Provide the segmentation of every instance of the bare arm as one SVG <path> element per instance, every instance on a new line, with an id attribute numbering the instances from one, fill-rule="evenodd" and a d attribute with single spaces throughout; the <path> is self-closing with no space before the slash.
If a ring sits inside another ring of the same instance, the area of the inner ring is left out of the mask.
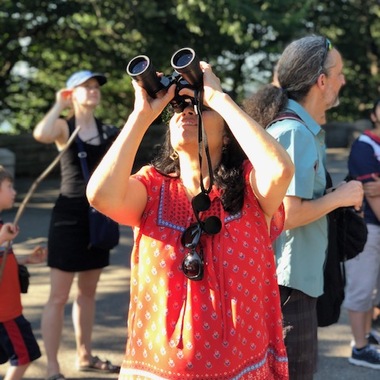
<path id="1" fill-rule="evenodd" d="M 23 257 L 17 258 L 18 263 L 21 264 L 27 265 L 28 264 L 39 264 L 45 262 L 47 257 L 47 248 L 45 247 L 40 246 L 36 246 L 30 254 L 26 255 Z"/>
<path id="2" fill-rule="evenodd" d="M 378 175 L 374 174 L 372 175 L 373 181 L 367 182 L 363 184 L 364 193 L 366 198 L 366 200 L 379 221 L 380 221 L 380 178 Z"/>
<path id="3" fill-rule="evenodd" d="M 335 191 L 329 193 L 320 198 L 312 200 L 306 200 L 293 196 L 285 196 L 284 203 L 286 216 L 285 225 L 285 229 L 291 229 L 306 225 L 326 215 L 333 210 L 340 207 L 354 206 L 358 211 L 361 207 L 363 199 L 363 190 L 361 182 L 357 181 L 350 181 L 337 187 Z"/>
<path id="4" fill-rule="evenodd" d="M 87 188 L 87 196 L 91 204 L 100 211 L 110 216 L 121 223 L 134 226 L 138 225 L 147 201 L 147 194 L 145 188 L 140 182 L 130 178 L 132 167 L 137 150 L 146 131 L 150 125 L 158 116 L 174 95 L 175 85 L 161 98 L 151 100 L 142 88 L 134 83 L 136 99 L 134 109 L 121 133 L 92 176 Z M 202 61 L 201 65 L 204 72 L 205 103 L 219 113 L 230 126 L 234 126 L 233 132 L 246 151 L 255 168 L 251 176 L 251 184 L 268 219 L 272 216 L 280 204 L 293 174 L 293 165 L 288 155 L 278 143 L 236 105 L 229 96 L 223 93 L 219 80 L 213 73 L 209 65 Z M 183 89 L 179 94 L 192 96 L 193 92 L 189 89 Z"/>
<path id="5" fill-rule="evenodd" d="M 376 197 L 380 196 L 380 177 L 375 174 L 372 175 L 373 181 L 367 182 L 363 184 L 364 192 L 366 197 L 368 198 L 372 197 Z"/>
<path id="6" fill-rule="evenodd" d="M 262 208 L 268 219 L 270 219 L 281 203 L 284 197 L 289 184 L 294 173 L 294 166 L 288 154 L 282 146 L 260 125 L 246 114 L 227 94 L 223 93 L 221 88 L 217 91 L 219 84 L 219 80 L 214 74 L 205 76 L 204 86 L 205 92 L 204 98 L 206 103 L 221 115 L 225 120 L 253 166 L 253 170 L 250 176 L 250 180 L 252 188 Z M 206 63 L 202 63 L 205 73 L 211 70 L 210 66 Z"/>
<path id="7" fill-rule="evenodd" d="M 39 123 L 38 123 L 33 132 L 33 135 L 36 140 L 42 143 L 46 143 L 47 144 L 55 142 L 59 151 L 62 149 L 66 143 L 68 139 L 68 133 L 67 124 L 64 120 L 59 118 L 62 111 L 67 107 L 71 106 L 71 97 L 66 95 L 68 90 L 63 89 L 58 91 L 56 95 L 56 101 L 52 107 Z"/>
<path id="8" fill-rule="evenodd" d="M 376 197 L 367 197 L 366 200 L 374 213 L 377 219 L 380 221 L 380 197 L 378 196 Z"/>
<path id="9" fill-rule="evenodd" d="M 0 230 L 0 245 L 2 245 L 7 242 L 15 239 L 19 232 L 19 228 L 15 225 L 12 223 L 6 223 L 4 224 L 3 224 Z"/>
<path id="10" fill-rule="evenodd" d="M 91 177 L 87 187 L 87 196 L 90 203 L 97 209 L 120 223 L 132 226 L 138 226 L 147 201 L 147 193 L 143 184 L 136 180 L 130 177 L 135 157 L 139 146 L 145 133 L 154 120 L 158 117 L 169 101 L 173 98 L 175 86 L 171 87 L 166 94 L 159 98 L 155 99 L 149 98 L 146 92 L 137 84 L 133 82 L 135 90 L 135 103 L 134 108 L 125 125 L 115 141 L 104 157 L 99 165 Z"/>

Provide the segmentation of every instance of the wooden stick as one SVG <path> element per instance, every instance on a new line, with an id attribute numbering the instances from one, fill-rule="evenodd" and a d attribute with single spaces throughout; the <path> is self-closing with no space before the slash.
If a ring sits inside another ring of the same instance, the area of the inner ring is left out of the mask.
<path id="1" fill-rule="evenodd" d="M 60 160 L 62 156 L 72 143 L 79 132 L 80 127 L 76 127 L 76 128 L 71 135 L 63 149 L 59 153 L 51 163 L 39 176 L 33 183 L 30 188 L 19 207 L 13 222 L 16 226 L 21 217 L 25 209 L 27 204 L 34 192 L 38 186 L 42 181 L 52 170 Z M 8 253 L 10 249 L 11 242 L 8 240 L 5 251 L 3 255 L 3 259 L 0 268 L 0 281 L 1 281 Z"/>

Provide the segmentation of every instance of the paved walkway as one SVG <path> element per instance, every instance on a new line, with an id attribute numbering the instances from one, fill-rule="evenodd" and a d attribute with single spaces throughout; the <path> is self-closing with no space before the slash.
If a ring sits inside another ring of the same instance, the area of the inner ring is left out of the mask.
<path id="1" fill-rule="evenodd" d="M 121 232 L 121 243 L 114 251 L 111 256 L 111 265 L 104 270 L 100 281 L 97 299 L 97 312 L 93 338 L 93 353 L 103 358 L 107 358 L 116 364 L 120 364 L 123 356 L 126 334 L 126 318 L 129 299 L 129 255 L 133 241 L 130 228 L 122 227 Z M 347 321 L 347 315 L 343 309 L 339 323 L 329 327 L 319 329 L 319 370 L 314 380 L 331 380 L 335 379 L 356 380 L 379 379 L 379 372 L 350 365 L 347 361 L 350 351 L 350 331 Z M 18 254 L 24 254 L 36 244 L 46 244 L 46 239 L 51 206 L 58 193 L 58 180 L 48 178 L 40 184 L 27 207 L 19 222 L 21 232 L 15 242 L 15 249 Z M 48 269 L 44 266 L 29 266 L 32 275 L 29 293 L 23 296 L 24 314 L 31 322 L 43 354 L 42 358 L 31 365 L 26 374 L 25 379 L 29 380 L 33 379 L 44 380 L 46 361 L 41 335 L 40 322 L 42 310 L 48 296 L 49 286 L 49 280 Z M 94 373 L 82 373 L 75 370 L 75 344 L 70 314 L 71 310 L 71 302 L 69 302 L 66 309 L 65 323 L 60 352 L 62 371 L 68 379 L 117 379 L 116 375 L 106 375 Z M 343 179 L 346 171 L 346 165 L 347 151 L 340 149 L 329 149 L 328 165 L 335 183 Z M 32 183 L 32 179 L 16 179 L 16 187 L 19 193 L 18 200 L 22 200 Z M 3 216 L 4 220 L 13 220 L 18 203 L 13 211 L 4 212 Z M 6 366 L 0 366 L 0 376 L 3 376 Z"/>

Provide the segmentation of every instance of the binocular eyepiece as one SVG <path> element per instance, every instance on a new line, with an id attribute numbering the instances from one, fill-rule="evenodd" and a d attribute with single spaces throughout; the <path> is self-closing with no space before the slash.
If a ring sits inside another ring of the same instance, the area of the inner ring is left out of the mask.
<path id="1" fill-rule="evenodd" d="M 127 73 L 143 87 L 147 91 L 150 96 L 154 98 L 159 91 L 168 89 L 172 84 L 176 84 L 175 98 L 170 102 L 176 112 L 178 110 L 182 111 L 188 104 L 185 97 L 179 95 L 178 93 L 182 88 L 199 89 L 203 87 L 203 73 L 200 67 L 199 59 L 192 48 L 182 48 L 173 54 L 171 61 L 171 66 L 175 69 L 171 76 L 158 76 L 155 69 L 150 60 L 146 55 L 140 55 L 133 58 L 128 64 L 126 69 Z"/>

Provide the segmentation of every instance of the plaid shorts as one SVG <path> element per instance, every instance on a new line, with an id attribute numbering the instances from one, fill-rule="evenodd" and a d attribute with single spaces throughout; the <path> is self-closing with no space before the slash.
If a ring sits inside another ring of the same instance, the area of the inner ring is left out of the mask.
<path id="1" fill-rule="evenodd" d="M 289 375 L 291 380 L 312 380 L 313 376 L 316 371 L 318 350 L 317 332 L 318 328 L 317 321 L 317 314 L 316 310 L 317 298 L 311 297 L 298 290 L 283 286 L 280 286 L 280 291 L 284 330 L 284 339 L 288 357 L 289 367 Z"/>
<path id="2" fill-rule="evenodd" d="M 39 346 L 32 331 L 30 322 L 26 320 L 24 316 L 20 314 L 20 316 L 12 320 L 0 323 L 0 365 L 9 361 L 12 366 L 18 366 L 27 364 L 39 358 L 41 354 Z"/>

